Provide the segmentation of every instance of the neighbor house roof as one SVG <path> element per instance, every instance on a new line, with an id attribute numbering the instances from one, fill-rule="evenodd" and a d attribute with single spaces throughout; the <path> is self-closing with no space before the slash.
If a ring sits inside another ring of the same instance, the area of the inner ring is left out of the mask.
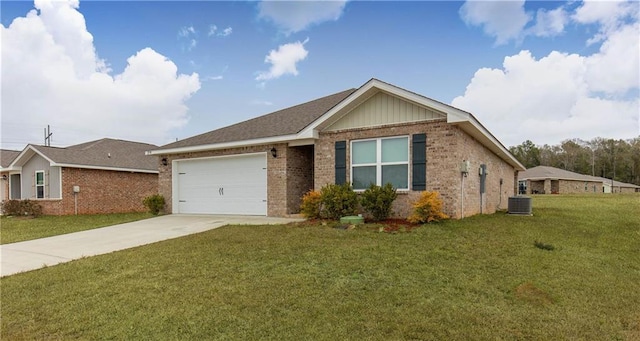
<path id="1" fill-rule="evenodd" d="M 535 166 L 537 167 L 530 168 L 523 172 L 519 172 L 518 176 L 518 180 L 534 180 L 532 181 L 549 179 L 554 180 L 569 180 L 580 181 L 601 182 L 604 184 L 611 184 L 612 180 L 607 178 L 587 175 L 577 173 L 553 167 L 549 166 Z M 625 183 L 613 180 L 613 187 L 617 187 L 640 188 L 639 186 L 633 184 Z"/>
<path id="2" fill-rule="evenodd" d="M 15 158 L 20 154 L 20 151 L 19 151 L 0 149 L 0 169 L 3 170 L 7 169 Z"/>
<path id="3" fill-rule="evenodd" d="M 640 188 L 640 186 L 633 184 L 621 182 L 614 180 L 609 179 L 607 178 L 599 177 L 599 179 L 601 179 L 605 185 L 611 185 L 613 182 L 613 186 L 615 187 L 630 188 Z"/>
<path id="4" fill-rule="evenodd" d="M 52 166 L 57 166 L 77 168 L 106 169 L 111 170 L 145 172 L 146 173 L 158 173 L 157 157 L 146 155 L 146 151 L 157 148 L 157 146 L 150 144 L 105 138 L 98 140 L 62 148 L 36 145 L 28 145 L 14 160 L 11 164 L 12 167 L 22 167 L 33 155 L 37 154 L 49 161 Z"/>
<path id="5" fill-rule="evenodd" d="M 272 143 L 295 142 L 299 144 L 312 144 L 313 140 L 317 139 L 321 130 L 345 115 L 358 106 L 379 92 L 385 92 L 422 107 L 433 109 L 446 115 L 447 122 L 458 126 L 516 169 L 522 171 L 524 167 L 472 114 L 374 78 L 357 89 L 351 89 L 246 121 L 230 126 L 169 144 L 148 152 L 152 155 L 157 155 L 220 149 Z"/>
<path id="6" fill-rule="evenodd" d="M 581 174 L 557 168 L 548 166 L 535 166 L 537 167 L 530 168 L 522 172 L 519 172 L 518 177 L 519 180 L 544 180 L 546 179 L 561 180 L 592 181 L 597 182 L 602 182 L 603 180 L 599 178 L 593 176 Z"/>

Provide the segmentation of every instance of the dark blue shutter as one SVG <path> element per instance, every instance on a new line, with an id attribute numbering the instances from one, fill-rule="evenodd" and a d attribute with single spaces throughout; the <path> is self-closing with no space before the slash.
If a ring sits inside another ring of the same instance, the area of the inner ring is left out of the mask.
<path id="1" fill-rule="evenodd" d="M 417 191 L 422 191 L 426 190 L 426 134 L 414 134 L 412 137 L 412 190 Z"/>
<path id="2" fill-rule="evenodd" d="M 335 184 L 341 185 L 346 183 L 346 141 L 336 141 L 335 144 Z"/>

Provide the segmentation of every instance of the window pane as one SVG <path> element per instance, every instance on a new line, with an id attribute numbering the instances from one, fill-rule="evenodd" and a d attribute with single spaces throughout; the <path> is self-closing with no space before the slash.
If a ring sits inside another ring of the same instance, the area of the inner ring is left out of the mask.
<path id="1" fill-rule="evenodd" d="M 37 189 L 37 198 L 41 199 L 44 198 L 44 186 L 38 186 Z"/>
<path id="2" fill-rule="evenodd" d="M 408 137 L 403 137 L 401 138 L 385 139 L 381 140 L 382 142 L 382 162 L 408 162 Z"/>
<path id="3" fill-rule="evenodd" d="M 36 184 L 39 185 L 43 185 L 44 183 L 44 173 L 40 172 L 37 172 L 36 175 Z"/>
<path id="4" fill-rule="evenodd" d="M 365 141 L 353 142 L 352 147 L 352 156 L 353 164 L 376 163 L 376 140 L 371 141 Z"/>
<path id="5" fill-rule="evenodd" d="M 362 166 L 360 167 L 353 167 L 353 177 L 352 181 L 354 189 L 365 189 L 369 187 L 371 183 L 376 184 L 376 166 Z"/>
<path id="6" fill-rule="evenodd" d="M 388 165 L 386 166 L 382 166 L 382 184 L 380 185 L 385 185 L 387 183 L 391 183 L 394 188 L 401 189 L 408 189 L 408 165 Z"/>

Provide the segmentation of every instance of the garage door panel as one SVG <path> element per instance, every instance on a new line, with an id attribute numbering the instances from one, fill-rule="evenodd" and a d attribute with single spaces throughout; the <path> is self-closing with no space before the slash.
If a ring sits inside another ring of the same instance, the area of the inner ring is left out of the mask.
<path id="1" fill-rule="evenodd" d="M 178 207 L 179 213 L 223 214 L 241 214 L 266 215 L 267 180 L 266 163 L 266 154 L 255 154 L 232 157 L 228 157 L 177 161 L 177 187 L 174 193 L 178 199 Z"/>

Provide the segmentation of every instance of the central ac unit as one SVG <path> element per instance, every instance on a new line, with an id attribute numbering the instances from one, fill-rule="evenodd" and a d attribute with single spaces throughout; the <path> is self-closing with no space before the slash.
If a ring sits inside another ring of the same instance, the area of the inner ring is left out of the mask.
<path id="1" fill-rule="evenodd" d="M 532 201 L 531 197 L 523 196 L 508 197 L 508 213 L 511 214 L 528 215 L 532 215 Z"/>

